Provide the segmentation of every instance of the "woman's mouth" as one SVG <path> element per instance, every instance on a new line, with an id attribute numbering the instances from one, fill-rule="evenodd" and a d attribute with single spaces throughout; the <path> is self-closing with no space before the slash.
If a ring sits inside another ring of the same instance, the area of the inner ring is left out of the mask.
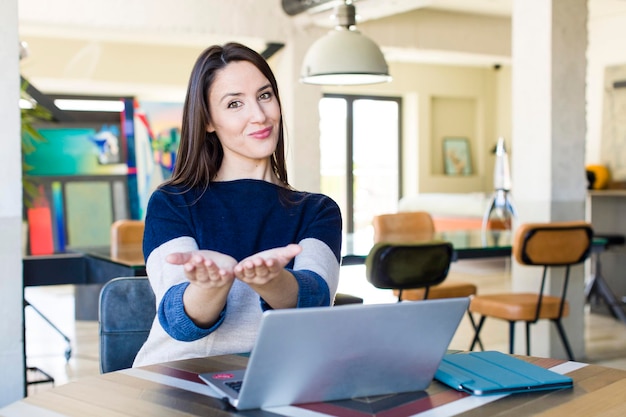
<path id="1" fill-rule="evenodd" d="M 273 129 L 270 125 L 270 127 L 250 133 L 249 136 L 250 136 L 257 139 L 265 139 L 269 137 L 271 134 Z"/>

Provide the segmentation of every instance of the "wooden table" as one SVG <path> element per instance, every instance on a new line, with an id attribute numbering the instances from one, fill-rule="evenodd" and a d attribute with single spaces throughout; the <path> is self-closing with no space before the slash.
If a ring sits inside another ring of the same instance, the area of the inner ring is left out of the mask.
<path id="1" fill-rule="evenodd" d="M 626 390 L 626 371 L 594 365 L 551 359 L 520 357 L 541 366 L 570 375 L 574 380 L 574 388 L 570 389 L 500 396 L 474 397 L 451 389 L 435 381 L 424 391 L 380 397 L 238 412 L 216 398 L 210 397 L 211 389 L 198 378 L 197 373 L 242 368 L 246 366 L 247 358 L 238 354 L 187 360 L 125 370 L 83 379 L 45 391 L 12 404 L 0 410 L 0 416 L 7 417 L 90 416 L 115 417 L 132 416 L 248 416 L 252 417 L 305 416 L 365 417 L 374 415 L 391 417 L 460 415 L 471 416 L 516 415 L 567 416 L 626 415 L 626 402 L 623 397 Z"/>

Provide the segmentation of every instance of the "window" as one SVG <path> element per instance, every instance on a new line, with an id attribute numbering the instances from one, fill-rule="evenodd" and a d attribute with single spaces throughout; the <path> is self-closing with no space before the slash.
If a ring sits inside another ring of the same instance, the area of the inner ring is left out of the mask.
<path id="1" fill-rule="evenodd" d="M 400 128 L 401 100 L 396 98 L 337 95 L 326 95 L 320 101 L 321 190 L 335 200 L 341 208 L 344 224 L 344 232 L 357 234 L 371 233 L 371 220 L 374 215 L 396 211 L 401 189 L 400 140 Z"/>

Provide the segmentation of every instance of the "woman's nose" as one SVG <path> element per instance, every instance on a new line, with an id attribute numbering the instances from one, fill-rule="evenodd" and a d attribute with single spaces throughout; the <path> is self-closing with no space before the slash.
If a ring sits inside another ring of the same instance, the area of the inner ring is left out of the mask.
<path id="1" fill-rule="evenodd" d="M 250 117 L 252 121 L 257 122 L 261 122 L 265 121 L 266 117 L 266 115 L 263 107 L 260 103 L 256 102 L 251 107 L 251 113 Z"/>

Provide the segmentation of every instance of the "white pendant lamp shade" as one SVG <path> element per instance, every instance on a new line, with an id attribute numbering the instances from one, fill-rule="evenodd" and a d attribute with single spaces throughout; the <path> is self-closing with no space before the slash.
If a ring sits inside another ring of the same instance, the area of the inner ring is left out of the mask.
<path id="1" fill-rule="evenodd" d="M 340 18 L 345 19 L 336 28 L 315 42 L 306 53 L 301 72 L 301 81 L 304 83 L 322 85 L 356 85 L 381 83 L 391 81 L 386 61 L 378 46 L 373 41 L 356 30 L 354 26 L 354 7 L 350 4 L 344 4 L 337 13 Z"/>

